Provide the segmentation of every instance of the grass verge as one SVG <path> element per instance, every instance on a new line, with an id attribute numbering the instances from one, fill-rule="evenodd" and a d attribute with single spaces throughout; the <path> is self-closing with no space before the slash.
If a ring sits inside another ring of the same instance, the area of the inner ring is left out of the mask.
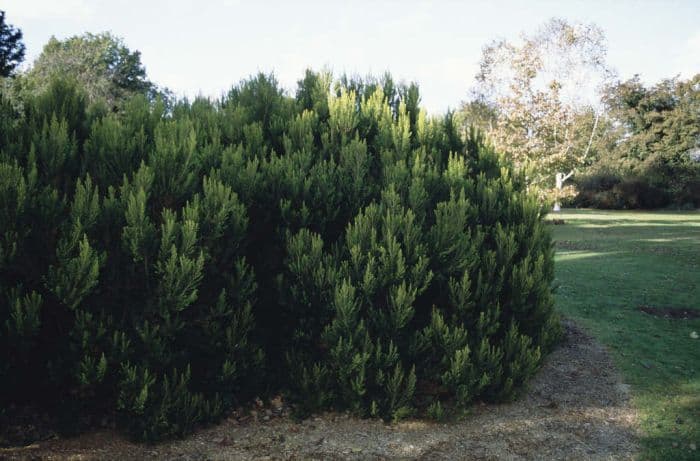
<path id="1" fill-rule="evenodd" d="M 575 210 L 562 212 L 549 217 L 565 220 L 565 224 L 553 226 L 557 252 L 556 260 L 557 306 L 562 314 L 576 321 L 607 346 L 627 383 L 632 386 L 633 404 L 640 410 L 643 448 L 642 459 L 700 459 L 700 337 L 700 316 L 693 318 L 695 313 L 700 314 L 700 212 L 643 212 Z M 675 318 L 662 311 L 653 316 L 647 312 L 669 308 L 689 311 Z"/>

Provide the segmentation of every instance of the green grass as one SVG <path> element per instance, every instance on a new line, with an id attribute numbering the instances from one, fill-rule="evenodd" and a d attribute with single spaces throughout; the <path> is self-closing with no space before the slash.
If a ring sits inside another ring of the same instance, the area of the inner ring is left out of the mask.
<path id="1" fill-rule="evenodd" d="M 640 305 L 700 309 L 700 212 L 616 212 L 577 210 L 562 212 L 549 217 L 564 219 L 565 225 L 553 226 L 557 250 L 556 262 L 557 306 L 562 314 L 576 321 L 608 347 L 626 382 L 632 386 L 633 404 L 640 411 L 643 449 L 642 459 L 700 459 L 700 339 L 691 338 L 692 331 L 700 333 L 700 319 L 689 320 L 657 318 L 639 311 Z M 690 448 L 691 442 L 697 447 L 694 452 Z"/>

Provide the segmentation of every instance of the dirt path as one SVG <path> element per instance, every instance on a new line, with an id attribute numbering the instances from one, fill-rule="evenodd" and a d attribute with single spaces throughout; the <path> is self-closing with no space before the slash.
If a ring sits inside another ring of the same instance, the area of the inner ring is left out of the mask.
<path id="1" fill-rule="evenodd" d="M 412 459 L 431 460 L 456 459 L 503 460 L 540 459 L 632 459 L 637 450 L 635 433 L 636 413 L 628 403 L 628 386 L 622 384 L 606 351 L 573 324 L 566 322 L 566 341 L 551 354 L 523 397 L 513 404 L 476 406 L 472 415 L 461 421 L 444 424 L 410 421 L 391 426 L 372 420 L 360 420 L 342 415 L 327 414 L 298 423 L 284 417 L 242 423 L 232 418 L 215 427 L 203 430 L 183 440 L 152 446 L 135 445 L 110 431 L 93 432 L 74 439 L 52 440 L 27 447 L 0 450 L 0 459 L 42 459 L 57 460 L 130 459 L 224 460 L 271 459 L 301 460 L 312 459 Z"/>

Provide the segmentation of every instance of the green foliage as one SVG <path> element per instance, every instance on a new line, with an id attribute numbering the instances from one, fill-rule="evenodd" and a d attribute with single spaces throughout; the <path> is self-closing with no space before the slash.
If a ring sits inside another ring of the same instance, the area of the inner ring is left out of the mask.
<path id="1" fill-rule="evenodd" d="M 669 79 L 650 87 L 643 86 L 638 77 L 610 86 L 606 92 L 605 99 L 609 116 L 618 128 L 613 137 L 617 141 L 610 146 L 608 155 L 604 156 L 581 177 L 576 179 L 579 192 L 574 204 L 602 208 L 658 208 L 671 205 L 691 208 L 700 207 L 700 161 L 695 157 L 700 147 L 700 74 L 688 80 Z"/>
<path id="2" fill-rule="evenodd" d="M 87 33 L 80 36 L 74 36 L 61 41 L 52 36 L 26 75 L 26 84 L 31 90 L 40 92 L 45 89 L 52 79 L 61 76 L 74 76 L 92 101 L 104 101 L 111 107 L 118 104 L 122 100 L 134 94 L 147 94 L 154 91 L 154 85 L 146 79 L 146 73 L 141 61 L 140 52 L 130 50 L 120 38 L 107 32 L 98 34 Z"/>
<path id="3" fill-rule="evenodd" d="M 25 53 L 25 46 L 22 40 L 23 36 L 22 31 L 5 22 L 5 11 L 0 11 L 0 77 L 7 77 L 11 75 L 19 64 L 23 61 Z"/>
<path id="4" fill-rule="evenodd" d="M 241 83 L 220 100 L 178 101 L 171 107 L 137 94 L 114 113 L 87 102 L 83 87 L 59 79 L 18 107 L 0 103 L 2 122 L 21 128 L 15 140 L 0 138 L 0 369 L 0 403 L 35 401 L 72 415 L 113 415 L 135 438 L 152 440 L 183 434 L 262 392 L 285 391 L 300 415 L 331 408 L 392 420 L 420 411 L 441 419 L 444 404 L 468 405 L 473 399 L 509 399 L 522 386 L 560 333 L 552 307 L 553 254 L 541 207 L 526 191 L 524 177 L 511 171 L 475 131 L 462 140 L 453 115 L 430 119 L 418 106 L 420 98 L 416 85 L 397 85 L 389 78 L 331 82 L 329 75 L 308 71 L 294 97 L 286 96 L 272 76 L 259 75 Z"/>

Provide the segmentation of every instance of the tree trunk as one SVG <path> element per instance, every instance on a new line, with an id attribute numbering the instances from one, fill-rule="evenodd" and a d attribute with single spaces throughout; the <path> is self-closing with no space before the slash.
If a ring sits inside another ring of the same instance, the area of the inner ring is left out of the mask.
<path id="1" fill-rule="evenodd" d="M 561 192 L 563 188 L 563 183 L 568 179 L 574 174 L 574 169 L 565 175 L 565 174 L 561 172 L 557 172 L 555 176 L 556 182 L 556 195 L 555 203 L 553 209 L 554 212 L 558 212 L 561 210 L 560 199 Z M 600 117 L 600 113 L 597 111 L 592 129 L 587 145 L 586 149 L 582 158 L 581 157 L 581 162 L 585 161 L 586 157 L 588 156 L 597 127 Z"/>
<path id="2" fill-rule="evenodd" d="M 556 182 L 556 196 L 555 203 L 553 209 L 554 212 L 558 212 L 561 210 L 560 197 L 564 182 L 572 176 L 574 172 L 574 169 L 567 174 L 561 172 L 557 172 L 555 176 Z"/>

